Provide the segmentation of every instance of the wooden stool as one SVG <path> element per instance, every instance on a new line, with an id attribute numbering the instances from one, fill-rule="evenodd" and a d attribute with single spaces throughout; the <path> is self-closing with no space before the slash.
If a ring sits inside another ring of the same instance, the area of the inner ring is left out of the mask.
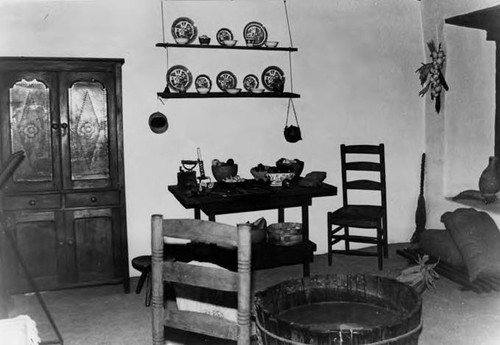
<path id="1" fill-rule="evenodd" d="M 141 272 L 141 277 L 140 275 L 139 281 L 136 288 L 136 293 L 138 294 L 140 293 L 145 281 L 146 283 L 146 289 L 145 306 L 149 308 L 151 301 L 151 255 L 146 255 L 137 257 L 132 260 L 132 267 Z"/>

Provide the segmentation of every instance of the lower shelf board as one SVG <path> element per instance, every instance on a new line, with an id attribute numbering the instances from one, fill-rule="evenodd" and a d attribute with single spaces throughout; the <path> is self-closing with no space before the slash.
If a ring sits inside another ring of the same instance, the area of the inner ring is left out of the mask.
<path id="1" fill-rule="evenodd" d="M 278 93 L 276 92 L 269 92 L 255 93 L 244 91 L 242 91 L 236 94 L 230 94 L 226 92 L 210 92 L 206 94 L 202 94 L 195 92 L 176 93 L 174 92 L 158 92 L 156 96 L 166 99 L 184 99 L 207 98 L 300 98 L 300 95 L 295 93 L 289 92 Z"/>
<path id="2" fill-rule="evenodd" d="M 265 242 L 252 245 L 252 270 L 256 270 L 312 262 L 314 258 L 314 253 L 317 247 L 314 242 L 309 241 L 291 246 L 278 246 Z M 177 259 L 183 261 L 197 260 L 198 261 L 207 261 L 231 270 L 237 271 L 237 254 L 236 250 L 227 249 L 199 243 L 190 243 L 186 245 L 168 245 L 164 252 L 173 256 Z"/>

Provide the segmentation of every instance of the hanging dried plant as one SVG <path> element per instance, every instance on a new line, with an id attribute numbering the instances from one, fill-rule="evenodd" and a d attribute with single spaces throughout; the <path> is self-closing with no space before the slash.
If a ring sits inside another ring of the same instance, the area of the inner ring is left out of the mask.
<path id="1" fill-rule="evenodd" d="M 423 87 L 419 94 L 422 98 L 430 89 L 431 100 L 435 100 L 435 109 L 438 114 L 440 112 L 441 104 L 441 94 L 443 90 L 448 91 L 449 89 L 442 72 L 443 67 L 446 60 L 446 56 L 441 46 L 441 44 L 436 48 L 434 41 L 427 42 L 427 44 L 432 62 L 426 63 L 422 63 L 422 66 L 415 72 L 419 74 L 420 83 Z"/>

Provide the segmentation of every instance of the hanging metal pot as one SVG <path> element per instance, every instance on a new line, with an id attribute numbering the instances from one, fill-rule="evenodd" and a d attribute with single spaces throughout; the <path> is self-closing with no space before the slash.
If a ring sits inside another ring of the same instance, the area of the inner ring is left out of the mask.
<path id="1" fill-rule="evenodd" d="M 291 126 L 286 126 L 284 130 L 284 134 L 286 141 L 291 142 L 289 143 L 294 143 L 300 140 L 302 140 L 300 128 L 297 126 L 289 125 Z"/>
<path id="2" fill-rule="evenodd" d="M 156 112 L 152 114 L 151 114 L 148 121 L 150 129 L 154 132 L 154 133 L 159 134 L 166 132 L 169 126 L 168 121 L 165 115 L 160 112 Z"/>

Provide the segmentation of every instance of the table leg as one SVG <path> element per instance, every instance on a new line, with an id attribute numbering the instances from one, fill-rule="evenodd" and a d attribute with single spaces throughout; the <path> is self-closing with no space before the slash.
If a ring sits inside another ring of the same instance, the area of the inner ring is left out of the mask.
<path id="1" fill-rule="evenodd" d="M 303 239 L 303 243 L 307 243 L 309 240 L 309 231 L 308 226 L 309 222 L 308 205 L 302 205 L 302 225 Z M 303 276 L 307 278 L 310 274 L 310 267 L 308 258 L 306 258 L 303 263 Z"/>
<path id="2" fill-rule="evenodd" d="M 201 219 L 201 213 L 200 208 L 196 207 L 195 209 L 194 207 L 194 218 L 197 219 Z"/>
<path id="3" fill-rule="evenodd" d="M 284 208 L 278 208 L 278 222 L 280 223 L 284 222 Z"/>

